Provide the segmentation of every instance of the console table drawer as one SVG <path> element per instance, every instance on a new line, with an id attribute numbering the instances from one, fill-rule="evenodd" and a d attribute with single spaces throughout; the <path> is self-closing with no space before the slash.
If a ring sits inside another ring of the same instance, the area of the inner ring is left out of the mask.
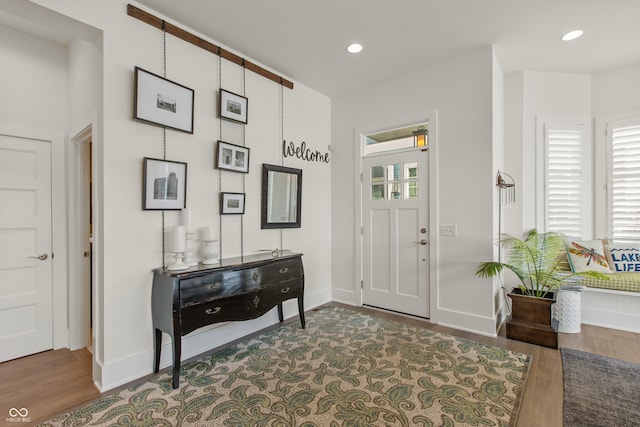
<path id="1" fill-rule="evenodd" d="M 180 295 L 181 305 L 184 307 L 202 302 L 204 298 L 208 299 L 213 298 L 219 298 L 225 296 L 225 288 L 223 285 L 223 273 L 213 273 L 208 275 L 180 280 Z"/>
<path id="2" fill-rule="evenodd" d="M 251 307 L 251 294 L 245 294 L 227 298 L 219 299 L 219 300 L 182 309 L 182 332 L 185 334 L 204 326 L 214 323 L 237 320 L 243 320 L 247 319 L 247 307 Z"/>
<path id="3" fill-rule="evenodd" d="M 262 274 L 261 282 L 266 283 L 278 283 L 284 280 L 288 280 L 300 278 L 303 276 L 303 270 L 302 265 L 298 260 L 292 259 L 294 260 L 286 260 L 274 263 L 263 267 L 261 274 Z"/>
<path id="4" fill-rule="evenodd" d="M 288 297 L 291 298 L 299 295 L 302 291 L 303 286 L 301 280 L 297 279 L 290 280 L 284 281 L 276 285 L 269 286 L 269 287 L 262 290 L 268 295 L 274 295 L 275 297 L 280 299 Z"/>
<path id="5" fill-rule="evenodd" d="M 229 296 L 247 293 L 257 289 L 292 280 L 298 279 L 303 276 L 302 264 L 295 260 L 287 260 L 252 268 L 236 269 L 208 274 L 203 276 L 180 280 L 180 298 L 182 307 L 197 305 Z"/>

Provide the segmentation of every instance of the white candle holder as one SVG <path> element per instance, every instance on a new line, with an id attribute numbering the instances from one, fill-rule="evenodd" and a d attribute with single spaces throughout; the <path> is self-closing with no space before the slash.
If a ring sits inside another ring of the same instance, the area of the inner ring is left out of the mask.
<path id="1" fill-rule="evenodd" d="M 190 267 L 182 262 L 184 252 L 180 251 L 181 252 L 177 252 L 171 251 L 170 253 L 172 254 L 174 258 L 173 262 L 169 265 L 167 266 L 167 270 L 173 271 L 178 270 L 184 270 L 189 268 Z"/>
<path id="2" fill-rule="evenodd" d="M 198 265 L 198 261 L 194 258 L 193 251 L 193 242 L 195 238 L 196 233 L 192 232 L 187 232 L 186 234 L 185 249 L 184 256 L 182 260 L 183 263 L 188 266 L 193 266 Z"/>
<path id="3" fill-rule="evenodd" d="M 219 249 L 217 244 L 219 240 L 203 240 L 204 244 L 201 251 L 202 259 L 202 264 L 206 265 L 215 264 L 219 263 Z"/>

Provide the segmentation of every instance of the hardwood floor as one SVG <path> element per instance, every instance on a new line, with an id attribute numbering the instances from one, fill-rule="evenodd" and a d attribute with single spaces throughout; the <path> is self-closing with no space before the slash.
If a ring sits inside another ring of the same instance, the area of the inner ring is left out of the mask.
<path id="1" fill-rule="evenodd" d="M 91 354 L 85 349 L 72 352 L 66 349 L 48 351 L 2 363 L 0 363 L 0 425 L 35 425 L 39 421 L 45 421 L 55 415 L 97 398 L 100 394 L 91 377 L 92 367 Z M 31 423 L 17 422 L 7 422 L 11 408 L 21 409 L 26 407 Z"/>
<path id="2" fill-rule="evenodd" d="M 57 350 L 42 353 L 8 362 L 0 363 L 0 425 L 30 425 L 26 423 L 5 422 L 10 408 L 27 408 L 33 425 L 73 408 L 95 399 L 100 395 L 91 378 L 91 354 L 85 350 L 71 352 L 67 350 Z M 431 324 L 427 321 L 373 309 L 344 306 L 351 309 L 371 313 L 397 321 L 471 339 L 488 344 L 528 354 L 533 356 L 518 420 L 517 427 L 562 426 L 563 383 L 562 376 L 562 365 L 559 351 L 510 340 L 503 337 L 492 338 Z M 640 364 L 640 334 L 631 333 L 586 325 L 582 325 L 581 334 L 560 334 L 558 342 L 561 346 L 634 362 Z"/>

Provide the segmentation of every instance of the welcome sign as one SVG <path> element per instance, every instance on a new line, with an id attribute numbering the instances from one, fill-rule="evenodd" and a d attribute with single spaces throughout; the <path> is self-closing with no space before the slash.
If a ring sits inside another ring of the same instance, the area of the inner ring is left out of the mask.
<path id="1" fill-rule="evenodd" d="M 330 163 L 330 158 L 329 153 L 323 153 L 319 151 L 308 148 L 306 142 L 302 141 L 297 147 L 293 141 L 287 143 L 287 141 L 283 139 L 283 157 L 296 157 L 302 160 L 313 162 L 317 162 Z"/>

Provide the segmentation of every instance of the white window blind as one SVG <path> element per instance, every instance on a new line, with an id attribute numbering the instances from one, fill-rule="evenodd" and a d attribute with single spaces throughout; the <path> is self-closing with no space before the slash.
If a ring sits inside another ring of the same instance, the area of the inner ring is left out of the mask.
<path id="1" fill-rule="evenodd" d="M 640 241 L 640 120 L 634 123 L 614 124 L 609 127 L 610 153 L 609 196 L 609 224 L 611 236 L 614 240 L 627 241 Z"/>
<path id="2" fill-rule="evenodd" d="M 545 186 L 546 230 L 563 233 L 572 236 L 582 236 L 585 230 L 584 226 L 585 220 L 584 215 L 585 203 L 584 196 L 585 186 L 583 170 L 585 166 L 584 153 L 584 133 L 582 125 L 561 125 L 555 126 L 546 124 L 545 128 L 546 150 L 546 179 Z"/>

